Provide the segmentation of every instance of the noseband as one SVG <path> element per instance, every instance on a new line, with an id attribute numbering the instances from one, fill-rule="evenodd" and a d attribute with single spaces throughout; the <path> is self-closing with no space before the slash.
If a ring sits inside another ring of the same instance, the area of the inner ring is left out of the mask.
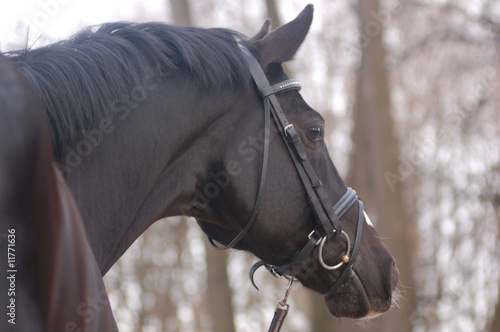
<path id="1" fill-rule="evenodd" d="M 347 277 L 352 266 L 357 258 L 363 226 L 363 205 L 354 190 L 349 188 L 339 201 L 332 207 L 329 199 L 307 157 L 301 140 L 293 125 L 287 119 L 275 95 L 290 90 L 300 90 L 301 86 L 298 81 L 289 79 L 271 86 L 259 63 L 246 47 L 239 45 L 248 64 L 250 72 L 262 98 L 264 105 L 265 135 L 260 182 L 254 207 L 249 220 L 245 226 L 235 238 L 227 245 L 219 248 L 209 236 L 209 241 L 215 249 L 222 250 L 232 248 L 246 235 L 256 220 L 266 179 L 269 147 L 270 125 L 270 115 L 271 113 L 299 175 L 307 194 L 308 200 L 317 221 L 317 226 L 308 236 L 307 242 L 304 246 L 288 264 L 278 266 L 266 264 L 262 261 L 257 262 L 250 270 L 250 279 L 256 288 L 253 278 L 254 273 L 259 267 L 264 266 L 275 276 L 283 276 L 291 278 L 305 272 L 311 265 L 311 256 L 314 249 L 319 246 L 319 261 L 322 267 L 328 270 L 334 270 L 346 265 L 336 281 L 323 295 L 327 296 L 332 295 Z M 339 263 L 332 266 L 325 263 L 323 257 L 323 249 L 326 242 L 340 234 L 346 241 L 346 250 Z M 357 201 L 359 209 L 356 233 L 352 252 L 349 236 L 343 231 L 339 220 Z"/>

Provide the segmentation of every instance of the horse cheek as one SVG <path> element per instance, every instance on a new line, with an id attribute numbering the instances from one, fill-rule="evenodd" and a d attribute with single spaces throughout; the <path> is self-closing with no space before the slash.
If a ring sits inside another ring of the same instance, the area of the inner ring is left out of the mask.
<path id="1" fill-rule="evenodd" d="M 256 153 L 255 149 L 251 146 L 250 147 L 246 141 L 244 141 L 238 145 L 238 152 L 243 156 L 247 155 L 248 156 L 244 159 L 248 162 L 250 162 L 256 158 Z"/>

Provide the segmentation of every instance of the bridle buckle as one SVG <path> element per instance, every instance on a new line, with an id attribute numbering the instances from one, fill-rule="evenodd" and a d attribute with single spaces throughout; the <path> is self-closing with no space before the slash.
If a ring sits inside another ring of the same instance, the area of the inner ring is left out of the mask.
<path id="1" fill-rule="evenodd" d="M 289 124 L 288 125 L 284 127 L 284 132 L 287 137 L 289 135 L 288 132 L 289 129 L 294 129 L 293 123 L 292 125 L 291 123 Z"/>
<path id="2" fill-rule="evenodd" d="M 324 238 L 318 235 L 316 230 L 313 230 L 308 236 L 309 239 L 315 241 L 316 241 L 316 246 L 320 244 L 323 239 Z M 314 235 L 316 238 L 313 239 Z"/>

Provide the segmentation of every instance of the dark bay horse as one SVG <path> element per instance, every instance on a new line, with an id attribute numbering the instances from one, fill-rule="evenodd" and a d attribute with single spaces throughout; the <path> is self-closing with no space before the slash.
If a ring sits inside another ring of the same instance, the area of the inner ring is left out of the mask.
<path id="1" fill-rule="evenodd" d="M 0 55 L 0 236 L 0 288 L 1 292 L 0 303 L 1 310 L 0 331 L 36 332 L 41 331 L 117 331 L 101 275 L 87 240 L 78 209 L 60 172 L 55 167 L 49 127 L 42 103 L 36 92 L 19 70 L 6 58 Z"/>
<path id="2" fill-rule="evenodd" d="M 41 96 L 48 114 L 57 162 L 82 215 L 89 242 L 103 276 L 133 242 L 154 222 L 168 216 L 185 215 L 195 217 L 211 241 L 254 253 L 275 273 L 296 277 L 307 287 L 324 295 L 327 306 L 333 315 L 358 318 L 374 316 L 389 309 L 398 278 L 393 259 L 381 243 L 373 227 L 366 225 L 361 203 L 342 181 L 329 156 L 324 140 L 324 119 L 299 96 L 299 83 L 288 78 L 282 68 L 283 63 L 292 59 L 307 35 L 313 16 L 313 7 L 308 5 L 295 20 L 271 32 L 269 20 L 252 39 L 227 29 L 206 29 L 171 26 L 159 23 L 112 23 L 85 30 L 71 39 L 34 50 L 19 51 L 11 55 Z M 345 266 L 333 268 L 341 260 Z"/>

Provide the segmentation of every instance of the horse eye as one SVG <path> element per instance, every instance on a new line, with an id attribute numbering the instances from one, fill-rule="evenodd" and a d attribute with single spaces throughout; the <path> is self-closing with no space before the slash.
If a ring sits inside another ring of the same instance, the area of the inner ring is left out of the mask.
<path id="1" fill-rule="evenodd" d="M 309 138 L 314 141 L 318 141 L 321 140 L 322 136 L 322 131 L 321 127 L 312 127 L 310 128 L 309 129 Z"/>

